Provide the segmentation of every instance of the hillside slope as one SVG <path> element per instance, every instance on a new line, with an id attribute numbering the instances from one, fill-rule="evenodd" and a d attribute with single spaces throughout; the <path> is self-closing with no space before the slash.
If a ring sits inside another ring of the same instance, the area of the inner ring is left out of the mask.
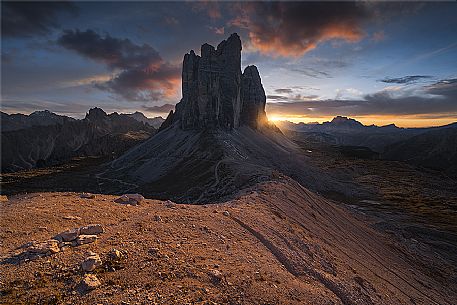
<path id="1" fill-rule="evenodd" d="M 21 302 L 42 303 L 50 302 L 80 304 L 117 303 L 121 302 L 171 304 L 204 303 L 247 304 L 454 304 L 457 300 L 455 281 L 455 269 L 423 244 L 415 240 L 405 239 L 404 243 L 375 231 L 352 214 L 302 187 L 291 179 L 281 176 L 276 181 L 260 184 L 241 194 L 234 200 L 216 205 L 181 205 L 149 199 L 137 206 L 122 205 L 112 201 L 117 197 L 99 194 L 95 199 L 83 199 L 75 194 L 49 193 L 20 195 L 1 205 L 3 224 L 0 230 L 3 245 L 1 249 L 2 301 L 6 304 Z M 105 230 L 96 242 L 68 249 L 46 257 L 32 259 L 19 247 L 32 240 L 43 241 L 66 229 L 82 226 L 99 222 Z M 104 264 L 93 272 L 102 284 L 91 292 L 81 290 L 79 284 L 84 275 L 80 265 L 89 251 L 99 254 Z M 123 252 L 123 258 L 113 271 L 107 253 L 113 248 Z"/>
<path id="2" fill-rule="evenodd" d="M 404 161 L 416 165 L 443 171 L 452 176 L 457 176 L 457 124 L 453 124 L 438 129 L 434 129 L 403 141 L 400 141 L 391 145 L 387 146 L 381 157 L 388 160 L 393 160 Z"/>

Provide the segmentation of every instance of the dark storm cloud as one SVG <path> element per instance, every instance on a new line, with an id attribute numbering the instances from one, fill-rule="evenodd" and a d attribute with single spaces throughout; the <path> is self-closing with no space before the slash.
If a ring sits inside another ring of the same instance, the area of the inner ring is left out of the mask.
<path id="1" fill-rule="evenodd" d="M 36 35 L 43 35 L 48 34 L 51 30 L 60 27 L 57 21 L 57 17 L 60 12 L 66 12 L 74 15 L 77 13 L 77 9 L 72 3 L 66 2 L 6 2 L 2 1 L 1 5 L 2 11 L 1 15 L 3 20 L 1 22 L 2 28 L 1 32 L 3 37 L 28 37 Z"/>
<path id="2" fill-rule="evenodd" d="M 342 100 L 308 100 L 310 101 L 297 100 L 296 97 L 280 96 L 267 96 L 271 100 L 280 101 L 267 104 L 267 110 L 272 113 L 286 115 L 318 115 L 322 116 L 341 115 L 427 115 L 447 113 L 448 116 L 457 114 L 457 79 L 445 79 L 431 85 L 423 87 L 425 93 L 437 96 L 409 96 L 395 97 L 385 90 L 374 94 L 366 95 L 362 99 Z"/>
<path id="3" fill-rule="evenodd" d="M 407 84 L 416 82 L 422 79 L 427 79 L 432 78 L 432 76 L 424 75 L 408 75 L 410 76 L 406 76 L 397 78 L 387 78 L 387 77 L 379 81 L 386 83 L 403 84 Z"/>
<path id="4" fill-rule="evenodd" d="M 128 39 L 119 39 L 106 34 L 102 36 L 90 29 L 83 32 L 80 31 L 66 30 L 58 40 L 58 44 L 83 56 L 106 64 L 111 69 L 121 71 L 109 81 L 102 83 L 97 83 L 96 87 L 119 95 L 129 100 L 158 100 L 164 98 L 170 98 L 176 95 L 176 91 L 179 84 L 180 73 L 178 67 L 163 60 L 159 53 L 151 46 L 147 44 L 139 45 L 135 44 Z"/>
<path id="5" fill-rule="evenodd" d="M 103 62 L 111 68 L 129 69 L 134 68 L 141 68 L 147 65 L 154 65 L 163 61 L 159 54 L 154 48 L 147 44 L 139 45 L 134 44 L 128 39 L 120 39 L 112 37 L 108 34 L 102 36 L 92 30 L 89 29 L 83 32 L 76 30 L 65 30 L 58 40 L 58 44 L 70 50 L 72 50 L 86 57 Z"/>
<path id="6" fill-rule="evenodd" d="M 363 22 L 375 17 L 373 6 L 358 2 L 254 2 L 246 4 L 238 4 L 240 15 L 231 21 L 231 25 L 246 29 L 252 44 L 256 49 L 264 53 L 286 56 L 299 56 L 315 48 L 320 43 L 333 39 L 340 39 L 350 42 L 357 42 L 366 35 L 363 28 Z"/>
<path id="7" fill-rule="evenodd" d="M 156 113 L 168 113 L 175 108 L 175 105 L 169 104 L 163 104 L 165 105 L 157 106 L 148 106 L 144 105 L 143 108 L 145 110 Z"/>

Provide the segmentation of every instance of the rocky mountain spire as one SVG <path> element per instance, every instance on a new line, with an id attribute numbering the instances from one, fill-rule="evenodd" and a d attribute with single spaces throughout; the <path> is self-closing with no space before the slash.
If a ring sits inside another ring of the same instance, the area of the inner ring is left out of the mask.
<path id="1" fill-rule="evenodd" d="M 176 111 L 173 116 L 173 124 L 179 122 L 181 129 L 193 129 L 220 128 L 229 129 L 238 127 L 242 125 L 248 125 L 255 128 L 261 123 L 266 122 L 265 106 L 266 98 L 256 66 L 248 66 L 243 75 L 241 71 L 241 52 L 242 48 L 240 37 L 235 33 L 226 40 L 222 41 L 216 48 L 208 44 L 202 44 L 200 57 L 192 51 L 184 56 L 182 74 L 182 90 L 183 96 L 181 100 L 176 106 Z"/>

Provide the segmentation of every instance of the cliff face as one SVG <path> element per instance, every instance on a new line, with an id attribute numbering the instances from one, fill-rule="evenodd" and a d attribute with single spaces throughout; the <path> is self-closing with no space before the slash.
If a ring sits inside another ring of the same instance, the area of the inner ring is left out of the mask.
<path id="1" fill-rule="evenodd" d="M 241 91 L 242 108 L 241 111 L 241 124 L 250 126 L 256 128 L 266 123 L 267 119 L 265 110 L 266 98 L 265 92 L 261 83 L 261 79 L 257 67 L 253 65 L 246 67 L 242 76 Z"/>
<path id="2" fill-rule="evenodd" d="M 211 129 L 218 128 L 229 129 L 236 128 L 242 125 L 248 125 L 252 127 L 258 127 L 259 123 L 266 122 L 265 107 L 266 98 L 257 69 L 254 65 L 247 67 L 242 75 L 241 70 L 241 40 L 237 34 L 232 34 L 228 39 L 223 41 L 215 48 L 207 43 L 201 46 L 201 56 L 196 55 L 193 50 L 184 56 L 182 74 L 182 90 L 183 96 L 181 100 L 176 106 L 176 112 L 173 117 L 173 122 L 179 124 L 182 129 Z"/>

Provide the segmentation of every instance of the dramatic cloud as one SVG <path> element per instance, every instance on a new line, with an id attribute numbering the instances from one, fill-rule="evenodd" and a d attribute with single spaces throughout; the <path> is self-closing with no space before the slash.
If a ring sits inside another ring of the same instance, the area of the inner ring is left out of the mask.
<path id="1" fill-rule="evenodd" d="M 28 37 L 36 35 L 41 35 L 48 34 L 51 30 L 60 27 L 56 20 L 59 12 L 65 12 L 75 15 L 78 9 L 72 4 L 68 2 L 8 2 L 2 1 L 1 5 L 2 13 L 2 20 L 1 22 L 2 28 L 1 32 L 3 37 Z"/>
<path id="2" fill-rule="evenodd" d="M 252 44 L 257 50 L 271 55 L 294 56 L 299 56 L 315 48 L 320 43 L 333 39 L 339 39 L 349 42 L 356 42 L 364 37 L 363 23 L 375 16 L 369 5 L 359 2 L 255 2 L 239 5 L 240 16 L 231 21 L 231 25 L 246 29 Z"/>
<path id="3" fill-rule="evenodd" d="M 442 96 L 452 98 L 454 98 L 454 103 L 455 101 L 457 105 L 457 78 L 453 78 L 451 79 L 447 79 L 441 80 L 435 83 L 425 87 L 426 92 L 430 94 Z"/>
<path id="4" fill-rule="evenodd" d="M 423 75 L 409 75 L 411 76 L 406 76 L 398 78 L 385 78 L 379 81 L 386 83 L 405 84 L 414 83 L 422 79 L 428 79 L 432 77 L 433 76 Z"/>
<path id="5" fill-rule="evenodd" d="M 165 98 L 170 98 L 176 95 L 180 79 L 179 67 L 171 64 L 163 60 L 159 53 L 151 46 L 147 44 L 139 45 L 133 43 L 128 39 L 120 39 L 112 37 L 109 35 L 102 36 L 91 30 L 87 30 L 84 32 L 78 31 L 66 30 L 58 40 L 58 44 L 83 56 L 106 64 L 109 68 L 120 72 L 109 81 L 95 84 L 98 88 L 112 92 L 121 96 L 129 100 L 159 100 Z"/>
<path id="6" fill-rule="evenodd" d="M 195 2 L 191 2 L 192 10 L 197 12 L 204 11 L 212 20 L 220 19 L 222 16 L 220 5 L 215 1 L 193 1 Z"/>
<path id="7" fill-rule="evenodd" d="M 103 37 L 94 31 L 89 29 L 83 32 L 79 31 L 68 30 L 64 31 L 62 36 L 58 39 L 58 43 L 67 49 L 72 50 L 86 57 L 103 62 L 111 68 L 129 69 L 142 68 L 146 65 L 153 66 L 161 63 L 162 59 L 159 54 L 154 48 L 147 44 L 140 46 L 133 43 L 128 39 L 122 39 L 114 38 L 107 34 Z"/>
<path id="8" fill-rule="evenodd" d="M 374 94 L 366 95 L 359 99 L 354 99 L 342 100 L 338 99 L 330 100 L 306 100 L 301 96 L 297 97 L 281 96 L 268 96 L 269 100 L 279 101 L 267 103 L 267 111 L 276 115 L 326 116 L 343 115 L 353 116 L 372 115 L 420 115 L 445 114 L 449 117 L 457 114 L 457 79 L 446 79 L 424 87 L 424 92 L 432 96 L 404 96 L 394 97 L 387 91 L 382 91 Z"/>

